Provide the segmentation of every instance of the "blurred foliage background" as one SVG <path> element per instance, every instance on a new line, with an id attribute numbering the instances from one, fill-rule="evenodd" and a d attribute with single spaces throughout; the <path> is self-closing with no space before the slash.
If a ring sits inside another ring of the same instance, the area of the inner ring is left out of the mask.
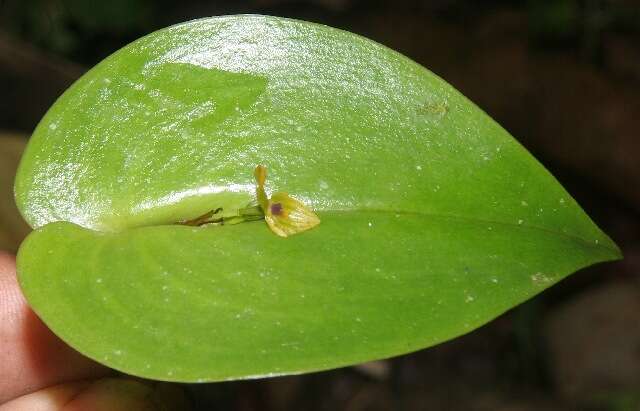
<path id="1" fill-rule="evenodd" d="M 196 409 L 273 410 L 640 410 L 640 139 L 638 133 L 640 114 L 640 3 L 634 0 L 491 0 L 375 1 L 353 0 L 182 0 L 116 0 L 100 2 L 77 0 L 0 0 L 0 248 L 14 252 L 28 231 L 13 205 L 12 182 L 18 158 L 31 131 L 50 105 L 82 73 L 118 48 L 154 30 L 189 19 L 222 14 L 257 13 L 297 18 L 323 23 L 362 34 L 405 54 L 441 76 L 468 96 L 519 139 L 565 186 L 592 217 L 624 249 L 625 261 L 588 268 L 473 333 L 433 348 L 394 359 L 321 373 L 254 381 L 184 386 Z"/>

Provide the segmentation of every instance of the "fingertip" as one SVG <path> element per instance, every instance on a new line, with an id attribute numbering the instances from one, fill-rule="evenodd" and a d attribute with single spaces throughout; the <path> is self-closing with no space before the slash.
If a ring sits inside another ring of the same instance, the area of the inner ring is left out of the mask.
<path id="1" fill-rule="evenodd" d="M 46 411 L 63 410 L 66 405 L 83 390 L 87 388 L 91 383 L 87 381 L 71 382 L 51 387 L 19 397 L 4 404 L 0 405 L 0 411 Z"/>
<path id="2" fill-rule="evenodd" d="M 101 377 L 113 372 L 83 356 L 61 341 L 37 316 L 28 306 L 21 292 L 16 276 L 15 259 L 12 255 L 0 252 L 0 347 L 0 364 L 2 364 L 2 378 L 0 378 L 0 403 L 55 384 L 89 378 Z"/>
<path id="3" fill-rule="evenodd" d="M 23 396 L 1 406 L 0 411 L 144 411 L 187 411 L 193 408 L 183 389 L 175 384 L 161 383 L 125 377 L 121 378 L 104 378 L 99 380 L 68 383 L 48 388 Z"/>

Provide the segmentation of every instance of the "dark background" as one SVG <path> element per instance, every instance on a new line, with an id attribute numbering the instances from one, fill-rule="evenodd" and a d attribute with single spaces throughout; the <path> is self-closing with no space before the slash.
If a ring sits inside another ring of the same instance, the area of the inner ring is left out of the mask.
<path id="1" fill-rule="evenodd" d="M 629 0 L 486 1 L 441 0 L 427 1 L 297 0 L 177 1 L 125 0 L 99 1 L 67 0 L 0 0 L 0 135 L 13 134 L 13 140 L 0 139 L 0 162 L 9 167 L 6 158 L 17 137 L 26 139 L 48 107 L 83 72 L 119 48 L 149 32 L 185 20 L 221 14 L 254 13 L 291 17 L 323 23 L 364 35 L 405 54 L 440 75 L 474 101 L 521 141 L 561 182 L 595 221 L 621 246 L 626 260 L 587 268 L 475 332 L 432 348 L 379 363 L 301 376 L 252 381 L 185 386 L 197 409 L 267 410 L 640 410 L 640 57 L 640 3 Z M 10 200 L 11 193 L 2 187 L 0 202 Z M 13 240 L 16 245 L 24 232 L 14 228 Z M 8 211 L 0 219 L 7 228 Z"/>

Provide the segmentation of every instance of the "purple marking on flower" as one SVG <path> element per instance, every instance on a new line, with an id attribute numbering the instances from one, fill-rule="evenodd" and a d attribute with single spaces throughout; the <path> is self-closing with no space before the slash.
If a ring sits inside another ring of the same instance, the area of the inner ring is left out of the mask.
<path id="1" fill-rule="evenodd" d="M 271 213 L 274 215 L 280 215 L 282 212 L 283 211 L 283 207 L 281 203 L 275 203 L 270 206 Z"/>

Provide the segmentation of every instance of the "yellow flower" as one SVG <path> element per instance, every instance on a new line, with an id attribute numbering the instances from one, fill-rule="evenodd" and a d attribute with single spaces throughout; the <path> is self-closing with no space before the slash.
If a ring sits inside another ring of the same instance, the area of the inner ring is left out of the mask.
<path id="1" fill-rule="evenodd" d="M 254 172 L 257 184 L 256 191 L 258 202 L 265 215 L 265 219 L 270 229 L 279 236 L 284 237 L 308 230 L 318 225 L 321 221 L 316 214 L 309 208 L 301 202 L 283 192 L 275 193 L 269 200 L 264 189 L 264 185 L 266 178 L 266 169 L 263 165 L 258 165 Z"/>

